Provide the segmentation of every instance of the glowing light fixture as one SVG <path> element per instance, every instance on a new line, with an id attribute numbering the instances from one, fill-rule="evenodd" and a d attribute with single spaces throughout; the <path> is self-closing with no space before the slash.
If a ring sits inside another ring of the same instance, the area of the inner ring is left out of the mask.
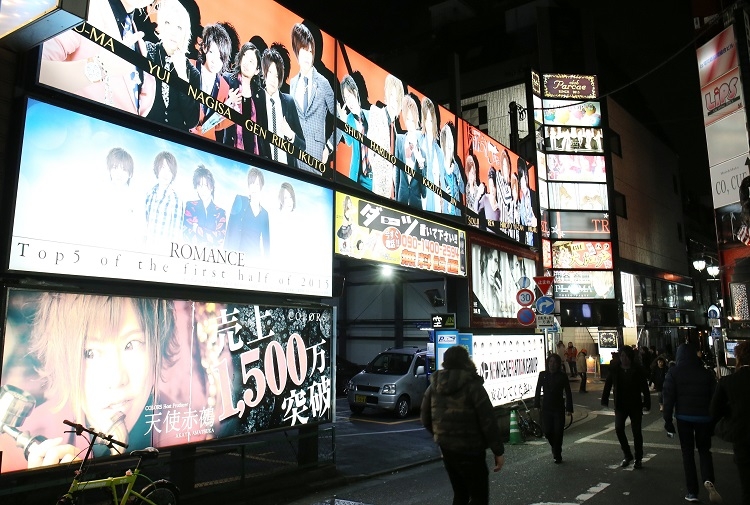
<path id="1" fill-rule="evenodd" d="M 718 275 L 720 271 L 720 267 L 716 265 L 709 265 L 706 269 L 707 273 L 712 277 L 716 277 Z"/>
<path id="2" fill-rule="evenodd" d="M 706 261 L 702 259 L 698 259 L 693 261 L 693 266 L 696 270 L 701 271 L 705 268 L 706 268 Z"/>

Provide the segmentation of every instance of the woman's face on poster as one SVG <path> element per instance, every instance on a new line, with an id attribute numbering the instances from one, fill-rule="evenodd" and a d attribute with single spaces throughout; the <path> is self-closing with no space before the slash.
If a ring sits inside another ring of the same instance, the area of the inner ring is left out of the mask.
<path id="1" fill-rule="evenodd" d="M 221 54 L 217 45 L 211 42 L 206 50 L 205 57 L 205 65 L 207 69 L 210 73 L 217 73 L 221 71 L 223 67 L 223 62 L 221 58 Z"/>
<path id="2" fill-rule="evenodd" d="M 113 423 L 113 419 L 121 413 L 125 415 L 125 425 L 131 430 L 139 418 L 151 394 L 155 376 L 154 367 L 148 347 L 146 334 L 140 324 L 132 304 L 125 304 L 120 317 L 120 328 L 113 334 L 88 334 L 84 344 L 82 405 L 87 424 L 99 430 L 107 430 Z"/>
<path id="3" fill-rule="evenodd" d="M 248 50 L 243 54 L 240 64 L 240 70 L 242 75 L 246 77 L 250 78 L 258 74 L 259 70 L 258 62 L 256 54 L 254 50 Z"/>

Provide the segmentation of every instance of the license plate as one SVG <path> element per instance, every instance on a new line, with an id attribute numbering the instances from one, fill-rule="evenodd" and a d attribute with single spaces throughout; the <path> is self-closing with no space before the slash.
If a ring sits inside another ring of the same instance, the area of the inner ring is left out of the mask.
<path id="1" fill-rule="evenodd" d="M 355 395 L 355 403 L 366 403 L 366 396 L 364 395 Z"/>

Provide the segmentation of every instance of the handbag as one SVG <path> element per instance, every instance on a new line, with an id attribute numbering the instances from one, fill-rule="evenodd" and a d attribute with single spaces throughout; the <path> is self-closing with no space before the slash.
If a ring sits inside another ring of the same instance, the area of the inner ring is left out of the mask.
<path id="1" fill-rule="evenodd" d="M 739 419 L 731 416 L 724 416 L 715 424 L 714 431 L 714 435 L 725 441 L 730 443 L 739 442 L 743 434 L 739 425 Z"/>

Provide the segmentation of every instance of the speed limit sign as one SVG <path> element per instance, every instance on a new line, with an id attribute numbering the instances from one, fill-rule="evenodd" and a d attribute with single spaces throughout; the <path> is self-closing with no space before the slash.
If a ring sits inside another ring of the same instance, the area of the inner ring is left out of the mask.
<path id="1" fill-rule="evenodd" d="M 531 305 L 534 301 L 534 294 L 531 290 L 527 289 L 522 289 L 518 291 L 516 298 L 517 302 L 522 306 L 526 307 Z"/>

